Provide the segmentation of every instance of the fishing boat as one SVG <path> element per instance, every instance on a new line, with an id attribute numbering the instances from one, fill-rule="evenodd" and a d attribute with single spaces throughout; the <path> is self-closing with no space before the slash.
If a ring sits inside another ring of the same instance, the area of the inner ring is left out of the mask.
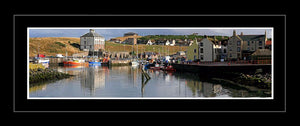
<path id="1" fill-rule="evenodd" d="M 67 61 L 63 61 L 63 64 L 66 65 L 81 65 L 85 64 L 85 60 L 81 59 L 72 59 L 74 60 Z"/>
<path id="2" fill-rule="evenodd" d="M 101 65 L 101 62 L 99 60 L 95 59 L 90 61 L 89 60 L 89 65 Z"/>
<path id="3" fill-rule="evenodd" d="M 165 70 L 168 71 L 176 71 L 176 69 L 174 69 L 172 65 L 170 65 L 166 67 Z"/>
<path id="4" fill-rule="evenodd" d="M 132 66 L 138 66 L 139 65 L 138 61 L 135 60 L 131 62 Z"/>
<path id="5" fill-rule="evenodd" d="M 157 62 L 154 67 L 150 67 L 150 69 L 156 70 L 160 70 L 160 66 Z"/>
<path id="6" fill-rule="evenodd" d="M 102 62 L 101 61 L 101 65 L 109 65 L 109 58 L 104 58 Z"/>
<path id="7" fill-rule="evenodd" d="M 45 64 L 43 63 L 49 64 L 50 60 L 47 58 L 39 58 L 38 60 L 37 58 L 37 63 L 42 63 Z"/>
<path id="8" fill-rule="evenodd" d="M 101 65 L 101 62 L 95 61 L 91 61 L 90 60 L 89 65 Z"/>

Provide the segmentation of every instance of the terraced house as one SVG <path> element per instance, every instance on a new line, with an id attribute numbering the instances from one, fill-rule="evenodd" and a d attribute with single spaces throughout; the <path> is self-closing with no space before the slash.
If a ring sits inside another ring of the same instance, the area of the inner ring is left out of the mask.
<path id="1" fill-rule="evenodd" d="M 264 35 L 243 35 L 243 33 L 242 31 L 240 35 L 237 35 L 235 30 L 233 31 L 233 35 L 228 41 L 228 47 L 227 59 L 230 60 L 249 60 L 251 56 L 252 53 L 259 49 L 265 49 L 265 43 L 267 40 L 266 33 L 267 35 L 266 30 Z"/>

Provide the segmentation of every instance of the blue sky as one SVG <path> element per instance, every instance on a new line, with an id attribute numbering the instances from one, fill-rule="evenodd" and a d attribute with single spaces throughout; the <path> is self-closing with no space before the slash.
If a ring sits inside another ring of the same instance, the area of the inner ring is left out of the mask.
<path id="1" fill-rule="evenodd" d="M 188 35 L 193 33 L 197 33 L 200 35 L 213 35 L 228 36 L 232 36 L 233 30 L 235 29 L 223 28 L 214 28 L 212 29 L 208 28 L 202 29 L 204 28 L 174 28 L 170 29 L 164 28 L 153 28 L 149 29 L 135 28 L 123 28 L 119 29 L 113 28 L 114 29 L 108 28 L 30 28 L 29 31 L 29 37 L 78 37 L 78 38 L 82 35 L 90 31 L 88 30 L 91 29 L 95 29 L 96 32 L 102 36 L 104 36 L 107 40 L 111 38 L 118 37 L 125 35 L 123 34 L 129 32 L 133 32 L 137 33 L 142 36 L 149 35 L 160 35 L 158 34 L 165 35 Z M 240 34 L 242 31 L 244 35 L 259 34 L 264 34 L 266 29 L 267 33 L 267 37 L 270 38 L 272 37 L 272 29 L 268 28 L 260 28 L 256 29 L 252 28 L 250 29 L 240 28 L 236 28 L 237 34 Z"/>

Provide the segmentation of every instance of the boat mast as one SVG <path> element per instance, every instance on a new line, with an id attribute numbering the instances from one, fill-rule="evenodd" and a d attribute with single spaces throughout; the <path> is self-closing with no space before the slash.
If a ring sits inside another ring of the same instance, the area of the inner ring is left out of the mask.
<path id="1" fill-rule="evenodd" d="M 37 57 L 39 58 L 39 53 L 40 41 L 38 44 L 38 53 Z"/>

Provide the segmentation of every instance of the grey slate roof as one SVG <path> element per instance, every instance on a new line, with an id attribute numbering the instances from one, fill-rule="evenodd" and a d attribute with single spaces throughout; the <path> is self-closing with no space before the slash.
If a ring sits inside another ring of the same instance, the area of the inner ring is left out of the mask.
<path id="1" fill-rule="evenodd" d="M 265 35 L 241 35 L 243 36 L 239 35 L 238 37 L 239 37 L 244 41 L 264 41 L 265 39 Z"/>
<path id="2" fill-rule="evenodd" d="M 80 37 L 104 37 L 95 32 L 89 32 L 85 34 Z"/>

